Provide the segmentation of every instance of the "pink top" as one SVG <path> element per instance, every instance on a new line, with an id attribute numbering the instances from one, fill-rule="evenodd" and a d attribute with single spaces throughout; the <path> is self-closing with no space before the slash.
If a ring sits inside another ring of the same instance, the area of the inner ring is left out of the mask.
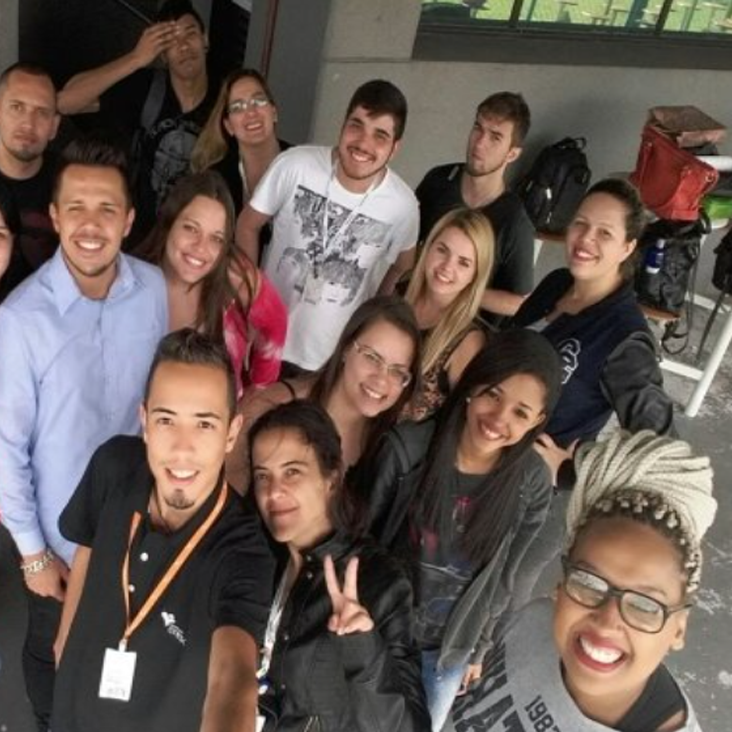
<path id="1" fill-rule="evenodd" d="M 232 301 L 224 313 L 224 335 L 226 346 L 234 368 L 237 382 L 237 395 L 240 399 L 245 387 L 251 385 L 258 387 L 263 387 L 276 381 L 279 377 L 281 358 L 287 331 L 287 310 L 275 288 L 263 273 L 260 273 L 260 283 L 259 290 L 246 316 L 237 301 Z"/>

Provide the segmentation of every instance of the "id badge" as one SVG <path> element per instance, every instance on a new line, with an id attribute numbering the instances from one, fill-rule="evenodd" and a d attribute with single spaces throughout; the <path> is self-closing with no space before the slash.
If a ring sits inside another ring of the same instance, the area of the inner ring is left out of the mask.
<path id="1" fill-rule="evenodd" d="M 137 656 L 136 652 L 125 651 L 111 648 L 107 648 L 105 652 L 99 690 L 99 698 L 113 699 L 126 702 L 130 700 L 132 691 Z"/>
<path id="2" fill-rule="evenodd" d="M 262 732 L 266 719 L 263 715 L 259 714 L 257 714 L 256 719 L 256 732 Z"/>

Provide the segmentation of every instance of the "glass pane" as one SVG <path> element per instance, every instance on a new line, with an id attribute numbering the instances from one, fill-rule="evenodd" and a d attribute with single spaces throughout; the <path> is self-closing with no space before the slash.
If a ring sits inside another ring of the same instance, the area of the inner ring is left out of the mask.
<path id="1" fill-rule="evenodd" d="M 655 30 L 660 16 L 663 0 L 524 0 L 519 19 L 519 24 L 594 27 L 598 30 L 621 29 L 634 32 L 651 32 Z M 664 30 L 674 32 L 709 33 L 732 33 L 732 0 L 673 0 L 665 25 Z M 423 19 L 433 22 L 478 22 L 482 21 L 505 22 L 510 18 L 514 0 L 423 0 Z"/>

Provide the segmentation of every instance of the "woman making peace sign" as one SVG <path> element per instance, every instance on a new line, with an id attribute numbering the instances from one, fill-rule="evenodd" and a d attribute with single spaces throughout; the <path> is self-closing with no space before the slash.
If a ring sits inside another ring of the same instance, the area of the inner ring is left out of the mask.
<path id="1" fill-rule="evenodd" d="M 341 489 L 342 464 L 340 439 L 329 415 L 317 404 L 295 400 L 265 413 L 250 430 L 249 441 L 254 497 L 264 522 L 275 540 L 288 548 L 287 564 L 283 570 L 267 628 L 260 672 L 263 694 L 260 705 L 267 732 L 373 732 L 385 730 L 418 731 L 430 728 L 420 680 L 419 659 L 412 641 L 411 584 L 393 560 L 374 544 L 357 538 L 357 513 Z"/>

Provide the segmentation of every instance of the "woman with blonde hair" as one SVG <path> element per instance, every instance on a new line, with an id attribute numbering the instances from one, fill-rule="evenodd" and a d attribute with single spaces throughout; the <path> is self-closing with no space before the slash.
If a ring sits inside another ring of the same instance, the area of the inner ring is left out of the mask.
<path id="1" fill-rule="evenodd" d="M 193 172 L 199 172 L 212 168 L 221 174 L 229 187 L 237 214 L 242 210 L 262 176 L 276 156 L 289 146 L 278 139 L 275 132 L 277 120 L 277 107 L 264 76 L 254 69 L 240 69 L 230 73 L 224 81 L 213 109 L 192 153 L 191 166 Z"/>
<path id="2" fill-rule="evenodd" d="M 403 416 L 413 419 L 420 419 L 429 415 L 439 407 L 460 377 L 465 367 L 487 342 L 485 332 L 476 319 L 483 294 L 490 279 L 495 257 L 495 239 L 493 229 L 489 221 L 481 212 L 460 208 L 449 212 L 438 220 L 429 235 L 405 293 L 405 299 L 412 307 L 424 337 L 422 371 L 422 386 L 405 410 Z"/>

